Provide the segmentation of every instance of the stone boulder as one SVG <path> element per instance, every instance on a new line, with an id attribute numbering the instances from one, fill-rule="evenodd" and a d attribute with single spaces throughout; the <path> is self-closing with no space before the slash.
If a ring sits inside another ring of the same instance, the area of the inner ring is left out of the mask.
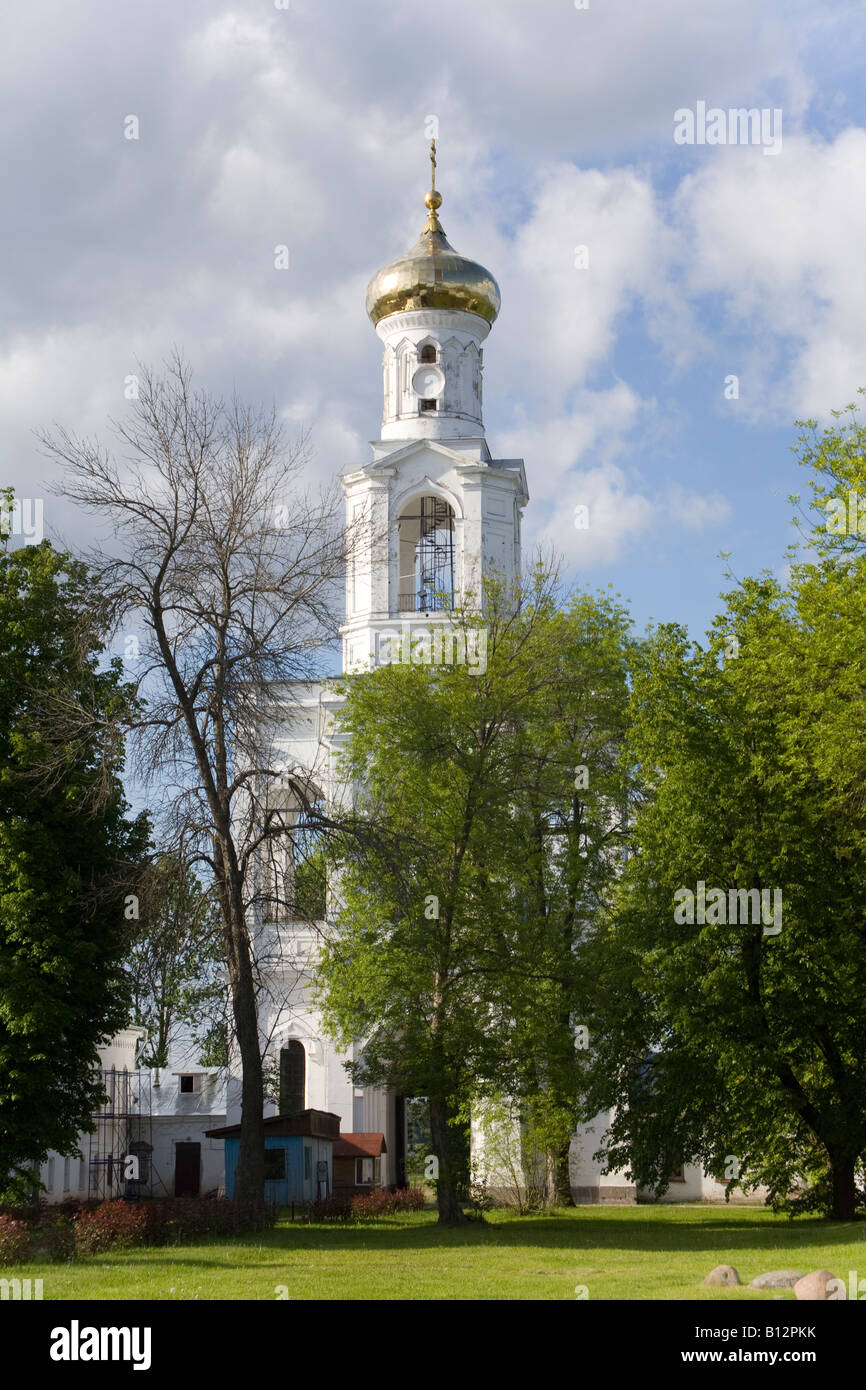
<path id="1" fill-rule="evenodd" d="M 716 1286 L 729 1286 L 740 1285 L 741 1281 L 738 1272 L 734 1267 L 727 1265 L 718 1265 L 710 1272 L 703 1281 L 705 1285 Z"/>
<path id="2" fill-rule="evenodd" d="M 821 1269 L 811 1272 L 803 1277 L 793 1286 L 796 1299 L 802 1301 L 827 1301 L 830 1297 L 827 1286 L 834 1278 L 833 1274 L 827 1269 Z"/>
<path id="3" fill-rule="evenodd" d="M 749 1287 L 755 1289 L 778 1289 L 793 1288 L 797 1282 L 804 1277 L 802 1272 L 790 1270 L 778 1270 L 759 1275 L 750 1282 Z"/>

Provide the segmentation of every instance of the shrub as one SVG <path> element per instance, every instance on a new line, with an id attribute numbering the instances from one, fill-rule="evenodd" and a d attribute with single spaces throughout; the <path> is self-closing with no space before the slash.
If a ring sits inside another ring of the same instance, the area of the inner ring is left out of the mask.
<path id="1" fill-rule="evenodd" d="M 339 1191 L 330 1194 L 327 1198 L 317 1198 L 308 1205 L 307 1214 L 308 1221 L 347 1220 L 352 1216 L 352 1201 L 350 1192 Z"/>
<path id="2" fill-rule="evenodd" d="M 38 1224 L 48 1209 L 48 1204 L 43 1201 L 35 1203 L 0 1203 L 0 1216 L 6 1216 L 18 1221 L 24 1221 L 30 1225 Z"/>
<path id="3" fill-rule="evenodd" d="M 73 1213 L 59 1211 L 51 1216 L 46 1215 L 35 1232 L 42 1250 L 53 1262 L 61 1262 L 73 1259 L 76 1252 L 76 1230 Z"/>
<path id="4" fill-rule="evenodd" d="M 204 1201 L 194 1198 L 166 1198 L 137 1203 L 119 1201 L 105 1202 L 93 1212 L 83 1211 L 75 1222 L 77 1253 L 100 1253 L 105 1250 L 136 1245 L 161 1246 L 212 1235 L 231 1235 L 268 1229 L 275 1224 L 276 1212 L 263 1204 L 228 1201 Z"/>
<path id="5" fill-rule="evenodd" d="M 223 1224 L 219 1229 L 232 1233 L 258 1232 L 274 1228 L 277 1218 L 277 1209 L 274 1205 L 235 1201 L 213 1201 L 207 1204 L 210 1211 L 218 1213 L 216 1219 Z"/>
<path id="6" fill-rule="evenodd" d="M 30 1253 L 30 1228 L 27 1222 L 4 1214 L 0 1214 L 0 1266 L 20 1264 L 26 1262 Z"/>
<path id="7" fill-rule="evenodd" d="M 419 1211 L 425 1207 L 425 1197 L 423 1191 L 417 1188 L 405 1188 L 392 1191 L 385 1189 L 375 1189 L 368 1193 L 355 1195 L 352 1200 L 351 1209 L 353 1217 L 360 1220 L 410 1211 Z"/>
<path id="8" fill-rule="evenodd" d="M 94 1210 L 82 1210 L 74 1222 L 74 1238 L 76 1254 L 86 1256 L 143 1244 L 146 1230 L 146 1216 L 141 1204 L 135 1204 L 116 1199 L 103 1202 Z"/>
<path id="9" fill-rule="evenodd" d="M 325 1199 L 316 1199 L 308 1205 L 308 1220 L 367 1220 L 408 1211 L 422 1211 L 426 1204 L 425 1194 L 421 1188 L 407 1188 L 392 1190 L 381 1188 L 372 1190 L 368 1193 L 355 1193 L 338 1190 Z"/>
<path id="10" fill-rule="evenodd" d="M 489 1190 L 487 1183 L 483 1181 L 475 1181 L 470 1184 L 469 1193 L 469 1202 L 473 1210 L 480 1213 L 492 1210 L 497 1204 Z"/>
<path id="11" fill-rule="evenodd" d="M 266 1205 L 225 1200 L 204 1201 L 196 1198 L 168 1198 L 151 1200 L 144 1205 L 146 1224 L 146 1240 L 148 1244 L 161 1245 L 209 1235 L 228 1235 L 265 1230 L 273 1226 L 276 1219 L 276 1210 Z"/>

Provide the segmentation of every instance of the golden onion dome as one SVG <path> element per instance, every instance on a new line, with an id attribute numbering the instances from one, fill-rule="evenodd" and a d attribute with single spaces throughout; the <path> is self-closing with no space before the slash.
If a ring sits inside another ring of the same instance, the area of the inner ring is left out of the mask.
<path id="1" fill-rule="evenodd" d="M 371 279 L 366 292 L 366 309 L 374 325 L 389 315 L 415 309 L 434 309 L 457 310 L 472 313 L 492 324 L 499 312 L 501 302 L 499 288 L 494 278 L 483 266 L 460 255 L 449 245 L 437 215 L 442 199 L 435 187 L 435 141 L 431 146 L 431 159 L 433 166 L 433 185 L 425 197 L 428 214 L 427 222 L 417 243 L 403 256 L 383 268 Z"/>

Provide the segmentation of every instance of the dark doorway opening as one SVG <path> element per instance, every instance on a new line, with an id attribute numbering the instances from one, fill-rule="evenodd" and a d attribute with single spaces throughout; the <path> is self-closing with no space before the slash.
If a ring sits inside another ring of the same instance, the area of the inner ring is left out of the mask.
<path id="1" fill-rule="evenodd" d="M 279 1108 L 280 1114 L 289 1115 L 300 1113 L 305 1109 L 306 1055 L 303 1044 L 297 1040 L 289 1040 L 286 1046 L 280 1049 L 280 1067 Z"/>
<path id="2" fill-rule="evenodd" d="M 175 1149 L 175 1175 L 174 1188 L 176 1197 L 197 1197 L 200 1191 L 201 1149 L 200 1143 L 178 1142 Z"/>

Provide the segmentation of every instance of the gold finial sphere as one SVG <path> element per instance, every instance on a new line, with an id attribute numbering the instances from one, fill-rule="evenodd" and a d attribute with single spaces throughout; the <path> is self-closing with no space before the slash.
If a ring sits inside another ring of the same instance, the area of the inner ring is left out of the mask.
<path id="1" fill-rule="evenodd" d="M 435 211 L 442 205 L 442 196 L 436 189 L 431 189 L 425 196 L 424 202 L 428 209 Z"/>

